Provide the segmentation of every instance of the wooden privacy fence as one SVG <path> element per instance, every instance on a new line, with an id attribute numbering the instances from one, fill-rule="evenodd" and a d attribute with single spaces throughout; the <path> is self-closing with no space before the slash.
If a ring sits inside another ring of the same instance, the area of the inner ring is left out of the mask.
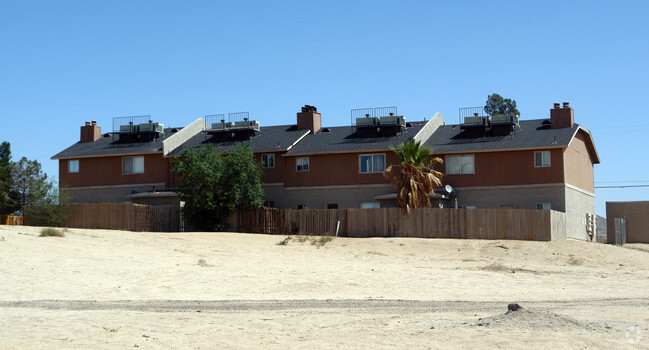
<path id="1" fill-rule="evenodd" d="M 23 218 L 22 216 L 4 215 L 0 215 L 0 225 L 23 225 Z"/>
<path id="2" fill-rule="evenodd" d="M 177 206 L 152 206 L 133 204 L 107 203 L 93 203 L 89 204 L 73 204 L 69 205 L 69 216 L 65 223 L 65 227 L 78 228 L 87 228 L 110 229 L 138 231 L 163 232 L 176 232 L 180 231 L 180 208 Z"/>
<path id="3" fill-rule="evenodd" d="M 237 213 L 238 225 L 238 232 L 277 234 L 336 234 L 337 228 L 339 235 L 344 235 L 346 231 L 346 209 L 326 209 L 300 210 L 269 208 L 258 208 Z"/>
<path id="4" fill-rule="evenodd" d="M 508 209 L 447 209 L 425 208 L 412 211 L 411 216 L 405 216 L 403 210 L 399 208 L 298 210 L 284 209 L 261 208 L 238 213 L 239 223 L 238 227 L 240 232 L 283 234 L 297 233 L 302 234 L 335 234 L 338 227 L 338 235 L 352 237 L 406 237 L 484 239 L 506 239 L 547 241 L 565 238 L 565 213 L 545 210 Z"/>

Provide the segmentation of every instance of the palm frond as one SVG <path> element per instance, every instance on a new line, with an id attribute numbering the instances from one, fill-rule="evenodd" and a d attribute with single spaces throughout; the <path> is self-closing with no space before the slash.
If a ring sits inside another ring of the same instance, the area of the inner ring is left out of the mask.
<path id="1" fill-rule="evenodd" d="M 442 185 L 441 179 L 443 175 L 440 171 L 434 170 L 434 165 L 443 162 L 441 158 L 433 156 L 432 150 L 421 146 L 421 142 L 408 142 L 401 144 L 398 148 L 389 147 L 399 158 L 401 163 L 399 167 L 388 166 L 383 174 L 385 178 L 390 180 L 397 193 L 397 201 L 401 207 L 403 207 L 409 215 L 411 209 L 431 206 L 430 200 L 428 194 L 434 191 L 435 188 Z"/>

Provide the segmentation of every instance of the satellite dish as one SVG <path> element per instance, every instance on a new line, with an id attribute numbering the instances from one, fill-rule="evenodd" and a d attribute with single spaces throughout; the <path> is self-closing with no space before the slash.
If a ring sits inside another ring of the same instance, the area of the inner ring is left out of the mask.
<path id="1" fill-rule="evenodd" d="M 453 189 L 450 185 L 446 185 L 445 187 L 445 191 L 449 194 L 453 191 Z"/>

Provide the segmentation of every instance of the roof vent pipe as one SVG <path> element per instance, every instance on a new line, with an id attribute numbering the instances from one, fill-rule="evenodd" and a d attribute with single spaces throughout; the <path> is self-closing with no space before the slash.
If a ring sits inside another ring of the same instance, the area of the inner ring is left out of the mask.
<path id="1" fill-rule="evenodd" d="M 560 107 L 560 103 L 554 103 L 554 107 L 555 109 L 559 109 Z"/>
<path id="2" fill-rule="evenodd" d="M 569 102 L 563 102 L 563 108 L 569 108 Z"/>

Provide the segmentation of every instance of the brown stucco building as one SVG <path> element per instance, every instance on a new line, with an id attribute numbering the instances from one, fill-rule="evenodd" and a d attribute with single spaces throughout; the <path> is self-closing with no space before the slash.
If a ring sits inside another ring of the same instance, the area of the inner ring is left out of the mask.
<path id="1" fill-rule="evenodd" d="M 420 141 L 445 160 L 439 170 L 446 174 L 442 181 L 455 189 L 456 197 L 444 200 L 449 193 L 437 194 L 441 205 L 471 208 L 508 208 L 557 210 L 566 213 L 568 238 L 587 239 L 594 228 L 588 225 L 594 215 L 594 164 L 600 163 L 590 132 L 574 122 L 574 112 L 567 102 L 551 109 L 549 118 L 519 121 L 517 116 L 476 116 L 465 118 L 463 124 L 447 125 L 438 113 L 429 120 L 410 122 L 394 113 L 356 118 L 354 125 L 335 127 L 322 127 L 323 118 L 315 107 L 306 105 L 297 113 L 295 124 L 275 126 L 261 126 L 253 120 L 209 122 L 200 118 L 185 128 L 158 128 L 159 133 L 150 133 L 151 128 L 139 123 L 149 133 L 142 139 L 134 139 L 129 128 L 104 134 L 94 122 L 81 127 L 81 141 L 53 157 L 59 160 L 61 185 L 73 193 L 76 202 L 104 202 L 179 203 L 174 191 L 180 180 L 171 174 L 169 158 L 183 155 L 184 150 L 207 144 L 225 151 L 239 142 L 249 143 L 262 167 L 266 205 L 283 208 L 364 208 L 394 206 L 394 190 L 381 173 L 387 166 L 398 163 L 398 157 L 389 149 L 407 141 Z"/>
<path id="2" fill-rule="evenodd" d="M 624 243 L 649 243 L 649 201 L 632 201 L 628 202 L 606 202 L 607 232 L 607 242 L 612 244 L 616 242 L 616 220 L 623 220 L 626 238 Z"/>

